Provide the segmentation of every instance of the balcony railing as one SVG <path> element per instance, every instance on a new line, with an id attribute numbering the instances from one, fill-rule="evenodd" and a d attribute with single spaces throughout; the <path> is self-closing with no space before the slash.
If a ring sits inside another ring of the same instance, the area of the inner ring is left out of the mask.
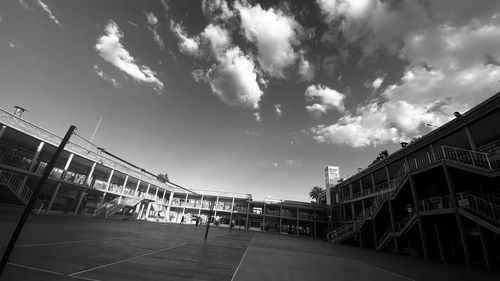
<path id="1" fill-rule="evenodd" d="M 449 209 L 453 208 L 453 205 L 450 194 L 446 196 L 443 196 L 430 198 L 422 200 L 418 202 L 419 210 L 419 211 L 423 212 L 428 211 L 440 210 Z"/>
<path id="2" fill-rule="evenodd" d="M 497 205 L 468 193 L 458 193 L 457 196 L 459 207 L 471 210 L 496 222 L 500 224 L 500 206 Z"/>

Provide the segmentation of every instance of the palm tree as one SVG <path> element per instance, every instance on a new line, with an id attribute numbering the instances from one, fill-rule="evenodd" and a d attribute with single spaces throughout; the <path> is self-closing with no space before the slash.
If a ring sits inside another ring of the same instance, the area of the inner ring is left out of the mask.
<path id="1" fill-rule="evenodd" d="M 326 190 L 322 188 L 317 186 L 313 186 L 315 187 L 312 187 L 309 193 L 310 198 L 315 200 L 316 204 L 318 202 L 319 196 L 321 193 L 325 191 Z"/>

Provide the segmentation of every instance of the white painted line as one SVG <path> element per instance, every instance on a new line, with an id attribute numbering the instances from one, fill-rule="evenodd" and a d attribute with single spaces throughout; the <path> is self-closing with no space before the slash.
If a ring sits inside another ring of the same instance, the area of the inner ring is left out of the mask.
<path id="1" fill-rule="evenodd" d="M 233 281 L 246 255 L 248 250 L 250 247 L 252 243 L 255 236 L 255 234 L 254 233 L 248 245 L 248 246 L 245 251 L 237 267 L 232 276 L 231 281 Z"/>
<path id="2" fill-rule="evenodd" d="M 110 266 L 128 261 L 139 258 L 143 257 L 157 253 L 175 248 L 188 244 L 188 242 L 184 242 L 182 243 L 178 243 L 169 247 L 151 252 L 147 253 L 137 256 L 121 260 L 106 264 L 91 268 L 76 272 L 66 275 L 68 276 L 72 276 L 91 271 L 109 266 Z"/>
<path id="3" fill-rule="evenodd" d="M 362 262 L 366 264 L 374 267 L 380 270 L 388 273 L 398 277 L 402 278 L 406 280 L 413 281 L 417 281 L 414 279 L 412 279 L 405 276 L 391 271 L 375 265 L 371 264 L 365 262 L 360 260 Z"/>
<path id="4" fill-rule="evenodd" d="M 61 245 L 67 244 L 82 243 L 89 242 L 102 241 L 111 240 L 115 238 L 108 238 L 106 239 L 99 239 L 85 240 L 81 240 L 67 241 L 61 242 L 43 243 L 25 244 L 19 245 L 14 246 L 17 247 L 27 247 L 42 246 Z"/>
<path id="5" fill-rule="evenodd" d="M 8 264 L 19 267 L 24 268 L 25 268 L 37 271 L 48 273 L 61 276 L 64 276 L 65 274 L 48 270 L 46 270 L 29 266 L 25 265 L 18 264 L 16 263 L 8 262 Z"/>

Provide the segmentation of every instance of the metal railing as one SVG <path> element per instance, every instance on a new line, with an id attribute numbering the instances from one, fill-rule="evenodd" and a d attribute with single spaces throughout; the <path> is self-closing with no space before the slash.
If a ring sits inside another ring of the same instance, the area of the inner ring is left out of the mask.
<path id="1" fill-rule="evenodd" d="M 422 212 L 437 210 L 451 209 L 453 206 L 452 200 L 450 195 L 445 195 L 447 196 L 442 196 L 425 199 L 418 202 L 419 211 Z"/>
<path id="2" fill-rule="evenodd" d="M 473 195 L 465 192 L 461 193 L 458 193 L 457 196 L 459 207 L 471 210 L 496 222 L 500 222 L 500 206 L 497 205 Z"/>
<path id="3" fill-rule="evenodd" d="M 435 155 L 437 160 L 444 159 L 451 160 L 456 162 L 473 166 L 490 170 L 493 170 L 487 153 L 480 152 L 463 149 L 447 146 L 442 146 L 441 148 L 435 151 Z"/>
<path id="4" fill-rule="evenodd" d="M 388 241 L 389 236 L 391 236 L 392 232 L 392 225 L 389 225 L 389 226 L 384 232 L 379 239 L 378 243 L 377 248 L 378 249 L 382 248 L 386 243 L 384 243 Z"/>
<path id="5" fill-rule="evenodd" d="M 30 200 L 32 196 L 32 190 L 25 184 L 23 184 L 23 180 L 16 174 L 11 172 L 3 171 L 5 170 L 0 170 L 0 183 L 6 186 L 26 205 Z M 35 213 L 39 214 L 44 205 L 42 201 L 37 198 L 33 207 Z"/>

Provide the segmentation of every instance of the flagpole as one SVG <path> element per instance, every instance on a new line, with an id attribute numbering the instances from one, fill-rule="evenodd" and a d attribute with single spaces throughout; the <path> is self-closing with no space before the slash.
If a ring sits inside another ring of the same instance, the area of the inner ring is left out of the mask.
<path id="1" fill-rule="evenodd" d="M 94 139 L 95 136 L 102 120 L 103 119 L 103 115 L 101 115 L 101 116 L 94 131 L 92 136 L 90 140 L 88 145 L 87 146 L 87 151 L 90 147 L 90 145 Z"/>

